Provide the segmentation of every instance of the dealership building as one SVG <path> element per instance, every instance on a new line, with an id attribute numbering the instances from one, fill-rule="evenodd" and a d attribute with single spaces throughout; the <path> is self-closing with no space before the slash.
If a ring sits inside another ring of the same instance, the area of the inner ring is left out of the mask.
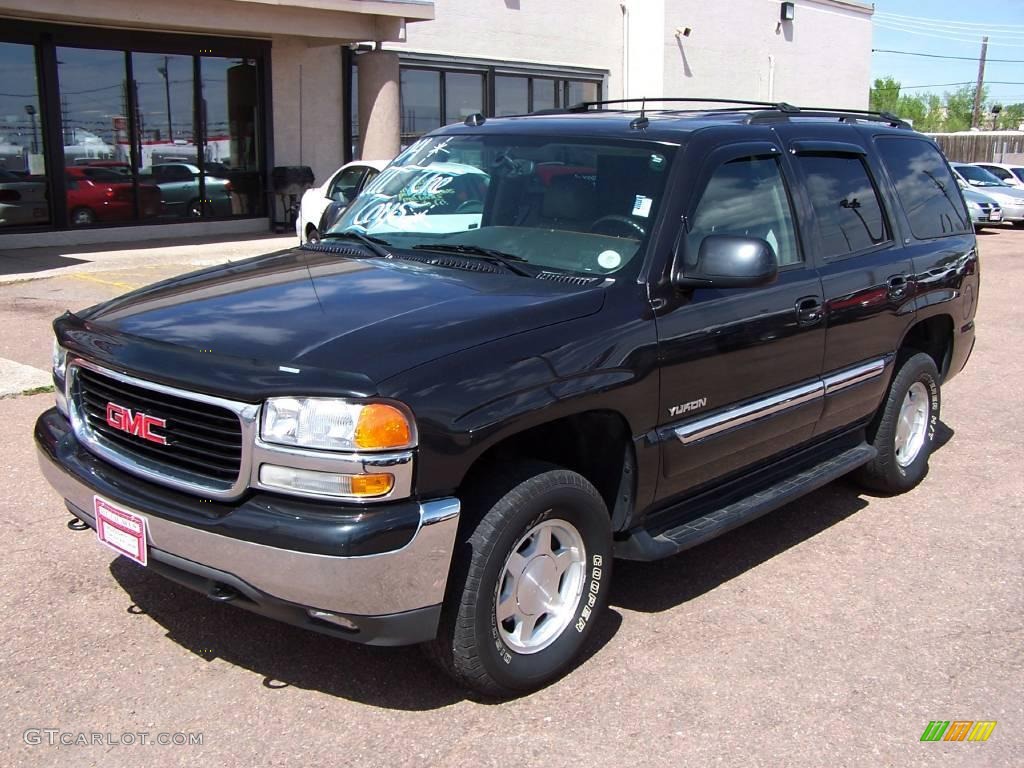
<path id="1" fill-rule="evenodd" d="M 866 108 L 870 83 L 871 5 L 857 0 L 723 0 L 713 3 L 658 0 L 177 0 L 0 0 L 0 249 L 265 231 L 286 216 L 274 186 L 275 166 L 310 166 L 319 182 L 353 157 L 386 159 L 428 131 L 478 112 L 490 116 L 516 115 L 593 100 L 664 96 L 733 98 L 788 102 L 800 105 Z"/>

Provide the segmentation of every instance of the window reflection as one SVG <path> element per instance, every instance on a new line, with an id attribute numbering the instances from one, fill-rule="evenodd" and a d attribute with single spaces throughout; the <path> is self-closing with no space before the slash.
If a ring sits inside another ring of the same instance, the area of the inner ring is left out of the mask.
<path id="1" fill-rule="evenodd" d="M 159 213 L 162 218 L 179 218 L 202 215 L 196 128 L 193 105 L 193 60 L 192 56 L 132 53 L 132 63 L 137 113 L 136 121 L 138 136 L 135 154 L 140 185 L 158 187 L 161 201 Z"/>
<path id="2" fill-rule="evenodd" d="M 118 51 L 91 50 L 63 47 L 57 49 L 61 105 L 61 124 L 64 150 L 67 209 L 70 223 L 74 226 L 132 221 L 136 219 L 127 105 L 125 53 Z M 159 211 L 159 190 L 150 184 L 140 190 L 142 217 L 154 217 Z"/>
<path id="3" fill-rule="evenodd" d="M 504 116 L 527 114 L 529 110 L 528 101 L 528 79 L 524 77 L 495 76 L 495 115 L 499 117 Z"/>
<path id="4" fill-rule="evenodd" d="M 42 136 L 42 118 L 39 102 L 33 46 L 0 42 L 0 69 L 4 74 L 2 91 L 0 95 L 0 228 L 35 225 L 49 223 L 50 217 L 46 188 L 46 174 Z"/>
<path id="5" fill-rule="evenodd" d="M 258 132 L 259 88 L 258 67 L 253 59 L 201 57 L 202 86 L 202 113 L 205 141 L 204 164 L 206 190 L 203 205 L 203 215 L 221 216 L 258 214 L 262 212 L 262 187 L 259 169 L 258 142 L 262 139 Z"/>
<path id="6" fill-rule="evenodd" d="M 400 76 L 401 119 L 401 134 L 403 143 L 430 131 L 440 127 L 440 72 L 436 71 L 409 69 L 401 69 Z"/>
<path id="7" fill-rule="evenodd" d="M 445 76 L 445 96 L 446 112 L 445 123 L 462 122 L 470 115 L 483 112 L 483 75 L 479 74 L 452 72 L 447 72 Z"/>

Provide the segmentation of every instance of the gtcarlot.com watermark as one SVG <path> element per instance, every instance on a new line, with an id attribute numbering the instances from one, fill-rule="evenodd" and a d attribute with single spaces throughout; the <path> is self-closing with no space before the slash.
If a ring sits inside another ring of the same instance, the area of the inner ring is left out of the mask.
<path id="1" fill-rule="evenodd" d="M 204 734 L 200 732 L 154 732 L 148 731 L 126 732 L 69 731 L 56 728 L 28 728 L 23 733 L 23 742 L 30 746 L 68 747 L 87 746 L 202 746 Z"/>

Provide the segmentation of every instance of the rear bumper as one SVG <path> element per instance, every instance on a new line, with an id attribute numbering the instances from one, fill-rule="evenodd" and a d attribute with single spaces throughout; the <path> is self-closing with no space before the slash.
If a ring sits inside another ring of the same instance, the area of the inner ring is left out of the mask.
<path id="1" fill-rule="evenodd" d="M 63 416 L 53 409 L 40 416 L 35 429 L 41 469 L 48 482 L 63 496 L 71 513 L 94 528 L 93 501 L 97 495 L 146 517 L 150 568 L 213 598 L 287 622 L 364 643 L 394 645 L 420 642 L 434 637 L 450 565 L 460 510 L 458 499 L 450 498 L 353 510 L 328 505 L 311 510 L 308 502 L 257 493 L 225 511 L 222 503 L 211 517 L 211 503 L 154 485 L 103 462 L 81 447 Z M 369 542 L 358 527 L 375 527 L 380 521 L 385 525 Z"/>

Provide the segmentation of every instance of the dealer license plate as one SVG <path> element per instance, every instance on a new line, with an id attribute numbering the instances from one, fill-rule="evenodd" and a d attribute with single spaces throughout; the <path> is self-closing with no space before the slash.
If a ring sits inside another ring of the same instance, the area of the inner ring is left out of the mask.
<path id="1" fill-rule="evenodd" d="M 94 500 L 94 510 L 98 540 L 119 554 L 123 555 L 143 566 L 147 566 L 146 520 L 141 516 L 115 505 L 95 495 Z"/>

